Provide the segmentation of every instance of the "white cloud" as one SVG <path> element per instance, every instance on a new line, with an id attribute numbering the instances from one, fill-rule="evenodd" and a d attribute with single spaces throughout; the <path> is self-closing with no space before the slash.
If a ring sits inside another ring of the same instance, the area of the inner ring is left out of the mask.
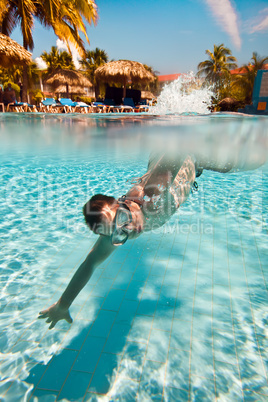
<path id="1" fill-rule="evenodd" d="M 230 1 L 231 0 L 205 0 L 211 10 L 213 15 L 216 19 L 219 24 L 223 29 L 225 31 L 229 34 L 233 41 L 236 48 L 239 49 L 241 48 L 241 41 L 238 26 L 238 17 L 236 12 Z"/>
<path id="2" fill-rule="evenodd" d="M 252 25 L 253 25 L 250 31 L 250 33 L 261 32 L 259 31 L 264 31 L 268 30 L 268 9 L 267 7 L 259 13 L 263 16 L 252 21 Z"/>
<path id="3" fill-rule="evenodd" d="M 38 68 L 42 70 L 47 69 L 47 65 L 45 61 L 40 57 L 37 57 L 35 60 L 35 61 L 37 64 Z"/>
<path id="4" fill-rule="evenodd" d="M 71 51 L 74 64 L 77 69 L 81 68 L 80 67 L 80 63 L 79 62 L 80 56 L 76 48 L 71 44 L 69 46 Z M 58 49 L 60 50 L 64 50 L 68 51 L 67 45 L 61 40 L 59 39 L 57 39 L 56 44 Z"/>

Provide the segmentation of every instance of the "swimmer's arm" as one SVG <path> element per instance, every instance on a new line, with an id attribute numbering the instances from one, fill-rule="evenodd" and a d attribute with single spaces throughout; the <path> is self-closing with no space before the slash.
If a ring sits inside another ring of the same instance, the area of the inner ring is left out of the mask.
<path id="1" fill-rule="evenodd" d="M 100 236 L 99 238 L 84 261 L 77 270 L 59 300 L 47 309 L 40 312 L 39 318 L 47 318 L 47 322 L 51 323 L 49 328 L 52 329 L 59 320 L 64 319 L 71 324 L 72 319 L 69 313 L 69 308 L 74 300 L 87 283 L 92 275 L 96 267 L 109 257 L 116 247 L 112 245 L 110 237 Z"/>

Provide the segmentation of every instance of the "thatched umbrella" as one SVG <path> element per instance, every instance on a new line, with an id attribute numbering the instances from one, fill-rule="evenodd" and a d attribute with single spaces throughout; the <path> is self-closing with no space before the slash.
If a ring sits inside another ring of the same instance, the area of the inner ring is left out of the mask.
<path id="1" fill-rule="evenodd" d="M 83 74 L 78 71 L 65 69 L 59 69 L 49 77 L 46 79 L 46 83 L 57 87 L 61 85 L 66 85 L 66 91 L 68 97 L 69 95 L 69 86 L 91 87 L 93 85 L 92 84 Z"/>
<path id="2" fill-rule="evenodd" d="M 72 94 L 81 95 L 85 94 L 85 92 L 84 87 L 78 86 L 69 86 L 69 93 Z M 61 85 L 56 88 L 55 93 L 59 93 L 58 94 L 62 93 L 66 93 L 66 85 Z"/>
<path id="3" fill-rule="evenodd" d="M 32 61 L 31 53 L 26 50 L 25 48 L 18 44 L 18 43 L 7 36 L 1 33 L 0 34 L 0 65 L 5 68 L 8 68 L 14 66 L 12 65 L 30 64 Z"/>
<path id="4" fill-rule="evenodd" d="M 95 74 L 96 79 L 104 82 L 111 83 L 123 83 L 124 92 L 123 96 L 126 97 L 126 86 L 128 81 L 131 81 L 133 83 L 146 83 L 151 82 L 155 80 L 155 76 L 144 67 L 144 65 L 138 62 L 126 60 L 120 60 L 116 61 L 112 61 L 105 64 L 96 69 Z"/>

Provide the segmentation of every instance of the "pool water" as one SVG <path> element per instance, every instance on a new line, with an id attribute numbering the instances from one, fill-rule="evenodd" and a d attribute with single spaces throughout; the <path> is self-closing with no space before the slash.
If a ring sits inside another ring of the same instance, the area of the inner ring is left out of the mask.
<path id="1" fill-rule="evenodd" d="M 268 353 L 267 241 L 268 167 L 265 163 L 255 169 L 228 174 L 206 171 L 197 179 L 198 188 L 165 226 L 120 247 L 96 269 L 90 281 L 75 300 L 70 310 L 74 321 L 72 325 L 60 321 L 52 331 L 43 320 L 37 320 L 38 312 L 57 300 L 98 237 L 89 231 L 83 221 L 82 206 L 94 193 L 102 193 L 119 197 L 129 189 L 131 179 L 145 174 L 150 151 L 180 146 L 183 151 L 195 152 L 204 149 L 223 158 L 230 153 L 245 165 L 245 160 L 255 166 L 258 158 L 263 161 L 267 155 L 268 119 L 229 115 L 215 116 L 173 116 L 169 117 L 119 116 L 56 116 L 16 114 L 1 114 L 0 119 L 1 161 L 0 184 L 0 229 L 1 237 L 0 260 L 0 334 L 1 370 L 0 401 L 207 401 L 268 401 L 267 373 Z"/>

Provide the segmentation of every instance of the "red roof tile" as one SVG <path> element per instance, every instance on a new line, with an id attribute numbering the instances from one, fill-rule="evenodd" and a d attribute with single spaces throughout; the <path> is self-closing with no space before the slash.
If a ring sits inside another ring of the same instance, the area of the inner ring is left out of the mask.
<path id="1" fill-rule="evenodd" d="M 242 75 L 246 73 L 246 69 L 243 67 L 238 68 L 233 70 L 230 70 L 230 73 L 233 74 L 242 74 Z M 268 70 L 268 64 L 265 64 L 263 69 Z"/>
<path id="2" fill-rule="evenodd" d="M 159 82 L 172 81 L 176 80 L 176 79 L 183 74 L 179 73 L 177 74 L 161 75 L 158 76 L 158 78 Z"/>

